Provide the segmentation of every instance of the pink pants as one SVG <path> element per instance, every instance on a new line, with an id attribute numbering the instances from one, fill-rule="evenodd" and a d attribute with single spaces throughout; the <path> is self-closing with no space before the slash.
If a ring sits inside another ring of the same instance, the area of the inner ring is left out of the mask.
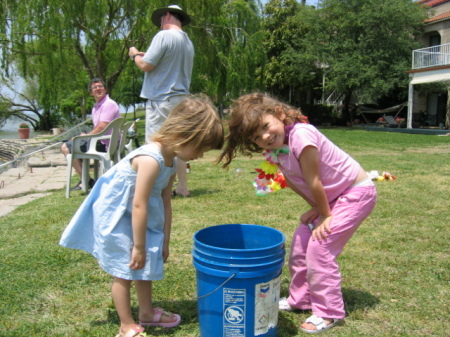
<path id="1" fill-rule="evenodd" d="M 341 276 L 336 258 L 342 252 L 343 248 L 362 222 L 372 211 L 376 203 L 376 191 L 375 186 L 358 186 L 346 190 L 337 200 L 330 204 L 331 210 L 333 216 L 330 225 L 332 233 L 328 235 L 327 239 L 320 241 L 311 239 L 311 232 L 308 226 L 304 224 L 300 224 L 293 236 L 289 260 L 289 266 L 292 279 L 290 285 L 288 302 L 292 307 L 305 310 L 312 309 L 312 313 L 319 317 L 341 319 L 345 317 L 345 312 L 341 289 Z"/>

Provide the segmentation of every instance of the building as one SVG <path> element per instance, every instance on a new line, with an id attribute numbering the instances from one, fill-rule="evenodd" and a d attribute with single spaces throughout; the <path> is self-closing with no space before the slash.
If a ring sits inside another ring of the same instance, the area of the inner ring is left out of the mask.
<path id="1" fill-rule="evenodd" d="M 430 8 L 430 16 L 425 22 L 425 30 L 420 38 L 420 42 L 426 47 L 413 51 L 412 64 L 412 70 L 408 71 L 410 75 L 408 102 L 408 110 L 407 127 L 412 128 L 414 121 L 421 121 L 421 125 L 436 127 L 450 126 L 449 116 L 447 116 L 447 102 L 449 95 L 450 86 L 448 86 L 447 93 L 443 92 L 433 92 L 426 95 L 421 95 L 413 89 L 418 84 L 434 83 L 450 81 L 450 0 L 420 0 L 417 2 Z"/>

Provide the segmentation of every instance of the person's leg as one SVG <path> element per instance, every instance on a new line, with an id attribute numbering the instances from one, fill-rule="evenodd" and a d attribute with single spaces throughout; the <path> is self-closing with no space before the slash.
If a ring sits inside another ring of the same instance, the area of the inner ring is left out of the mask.
<path id="1" fill-rule="evenodd" d="M 306 254 L 310 236 L 311 238 L 311 232 L 308 226 L 304 224 L 300 224 L 294 234 L 290 249 L 289 264 L 289 268 L 291 276 L 291 281 L 289 291 L 289 296 L 287 299 L 288 304 L 293 308 L 305 310 L 311 309 L 310 292 L 307 280 L 307 275 Z"/>
<path id="2" fill-rule="evenodd" d="M 153 322 L 155 314 L 154 309 L 152 305 L 152 281 L 135 280 L 135 284 L 139 306 L 139 322 L 144 325 Z M 171 314 L 164 314 L 160 316 L 159 323 L 169 323 L 177 321 L 177 317 Z"/>
<path id="3" fill-rule="evenodd" d="M 187 184 L 187 181 L 186 162 L 181 160 L 178 157 L 177 178 L 177 186 L 175 191 L 177 196 L 178 195 L 185 196 L 189 196 L 190 194 Z"/>
<path id="4" fill-rule="evenodd" d="M 316 240 L 310 240 L 306 256 L 306 262 L 308 270 L 308 282 L 311 294 L 312 311 L 314 315 L 323 318 L 327 326 L 333 319 L 343 319 L 345 316 L 344 304 L 341 291 L 341 275 L 339 271 L 339 267 L 336 259 L 340 254 L 349 240 L 366 217 L 370 214 L 374 207 L 376 202 L 376 192 L 373 186 L 367 187 L 358 187 L 350 189 L 341 196 L 332 207 L 332 212 L 333 216 L 331 224 L 331 229 L 332 233 L 324 240 L 320 241 Z M 309 330 L 314 330 L 315 326 L 310 323 L 303 323 L 302 327 Z"/>
<path id="5" fill-rule="evenodd" d="M 113 299 L 120 321 L 120 334 L 124 335 L 131 329 L 135 328 L 136 324 L 132 316 L 130 290 L 132 281 L 114 277 L 114 281 L 112 287 L 112 295 Z"/>
<path id="6" fill-rule="evenodd" d="M 81 181 L 82 173 L 82 160 L 80 159 L 75 159 L 74 161 L 73 159 L 72 166 L 73 168 L 79 176 Z"/>
<path id="7" fill-rule="evenodd" d="M 146 104 L 146 111 L 145 134 L 145 145 L 151 141 L 151 136 L 159 130 L 167 118 L 167 117 L 170 112 L 170 108 L 164 108 L 167 104 L 166 101 L 156 101 L 148 100 Z"/>
<path id="8" fill-rule="evenodd" d="M 70 141 L 63 143 L 61 147 L 61 151 L 65 157 L 69 154 L 70 154 L 70 149 L 68 145 L 69 145 Z"/>
<path id="9" fill-rule="evenodd" d="M 135 280 L 135 285 L 139 307 L 139 322 L 152 322 L 154 313 L 152 303 L 152 281 Z"/>
<path id="10" fill-rule="evenodd" d="M 78 159 L 76 159 L 72 161 L 72 167 L 78 175 L 80 179 L 80 183 L 81 182 L 82 170 L 82 160 Z M 70 140 L 62 144 L 61 149 L 62 152 L 65 157 L 67 157 L 67 155 L 71 153 L 72 141 Z M 80 188 L 81 190 L 81 186 L 79 186 Z M 76 185 L 75 189 L 77 187 Z"/>
<path id="11" fill-rule="evenodd" d="M 177 177 L 177 186 L 175 190 L 176 195 L 182 196 L 186 197 L 190 195 L 190 193 L 187 184 L 187 171 L 186 173 L 187 162 L 183 161 L 178 158 Z M 160 108 L 168 113 L 177 105 L 184 100 L 188 96 L 184 95 L 174 96 L 169 98 L 166 103 L 161 105 Z"/>
<path id="12" fill-rule="evenodd" d="M 163 101 L 154 101 L 148 100 L 146 106 L 146 144 L 150 141 L 151 136 L 160 129 L 169 114 L 174 107 L 187 97 L 184 95 L 180 95 L 178 96 L 171 97 L 167 100 Z M 182 161 L 178 159 L 177 178 L 178 178 L 177 187 L 175 191 L 177 195 L 185 196 L 189 196 L 189 190 L 187 185 L 186 162 Z"/>

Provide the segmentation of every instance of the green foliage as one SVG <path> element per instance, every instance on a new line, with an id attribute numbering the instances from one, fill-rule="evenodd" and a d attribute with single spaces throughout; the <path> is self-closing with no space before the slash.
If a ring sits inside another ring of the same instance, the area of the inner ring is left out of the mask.
<path id="1" fill-rule="evenodd" d="M 112 97 L 126 108 L 141 100 L 139 96 L 143 75 L 128 58 L 128 49 L 132 46 L 145 51 L 158 28 L 150 22 L 151 13 L 158 7 L 168 6 L 165 1 L 79 0 L 58 1 L 54 0 L 26 0 L 19 2 L 12 0 L 5 0 L 0 15 L 5 23 L 0 29 L 4 66 L 2 75 L 7 76 L 12 64 L 16 65 L 24 78 L 35 80 L 39 89 L 36 97 L 43 111 L 41 128 L 49 128 L 54 121 L 74 115 L 84 116 L 88 110 L 88 93 L 83 90 L 91 77 L 99 77 L 105 80 Z M 185 27 L 194 44 L 196 54 L 191 92 L 205 92 L 220 103 L 261 86 L 262 78 L 255 76 L 257 69 L 264 61 L 259 11 L 256 1 L 188 0 L 177 2 L 192 16 L 192 24 Z"/>
<path id="2" fill-rule="evenodd" d="M 307 116 L 310 123 L 316 126 L 318 125 L 322 125 L 325 123 L 332 123 L 334 118 L 333 117 L 333 113 L 334 107 L 330 106 L 322 105 L 303 105 L 301 108 L 303 115 Z"/>
<path id="3" fill-rule="evenodd" d="M 418 85 L 415 85 L 415 86 L 414 90 L 420 95 L 426 96 L 433 93 L 439 93 L 446 94 L 448 91 L 448 84 L 444 82 L 436 82 L 432 83 L 426 83 Z"/>
<path id="4" fill-rule="evenodd" d="M 364 95 L 366 100 L 377 98 L 398 87 L 407 87 L 408 77 L 406 71 L 410 69 L 411 51 L 419 46 L 415 38 L 421 31 L 426 14 L 424 8 L 417 3 L 409 0 L 323 0 L 317 14 L 317 19 L 312 22 L 311 33 L 309 37 L 311 52 L 315 54 L 321 62 L 329 65 L 327 72 L 327 87 L 350 96 L 357 90 L 359 95 Z"/>
<path id="5" fill-rule="evenodd" d="M 259 67 L 264 61 L 264 52 L 262 48 L 262 38 L 259 11 L 255 1 L 221 1 L 196 1 L 189 6 L 189 10 L 195 18 L 193 24 L 185 28 L 194 43 L 196 54 L 194 60 L 194 70 L 191 88 L 191 92 L 203 92 L 207 94 L 220 104 L 226 103 L 231 98 L 235 98 L 245 92 L 261 87 L 262 79 L 254 75 Z"/>
<path id="6" fill-rule="evenodd" d="M 0 99 L 0 128 L 3 127 L 7 120 L 7 119 L 11 117 L 10 104 L 7 102 L 5 102 Z"/>
<path id="7" fill-rule="evenodd" d="M 43 110 L 43 128 L 50 128 L 51 114 L 60 113 L 67 115 L 74 112 L 75 104 L 81 107 L 81 115 L 86 115 L 86 109 L 81 103 L 89 97 L 88 92 L 80 89 L 85 88 L 90 78 L 97 77 L 104 78 L 111 93 L 120 75 L 129 61 L 127 48 L 132 45 L 141 46 L 148 41 L 149 26 L 151 31 L 156 32 L 157 28 L 149 24 L 149 14 L 156 6 L 160 5 L 160 1 L 98 1 L 84 0 L 56 1 L 26 0 L 20 2 L 5 0 L 5 11 L 1 13 L 6 22 L 10 23 L 2 43 L 7 70 L 14 61 L 24 78 L 34 78 L 38 86 L 38 100 Z"/>
<path id="8" fill-rule="evenodd" d="M 13 70 L 11 71 L 10 76 L 2 81 L 2 90 L 0 93 L 0 115 L 2 120 L 6 121 L 6 119 L 14 116 L 31 124 L 35 130 L 39 129 L 39 125 L 42 115 L 41 107 L 38 102 L 38 96 L 36 84 L 32 79 L 26 82 L 20 91 L 16 82 L 17 78 Z M 25 112 L 31 112 L 35 114 L 35 116 L 29 114 L 25 114 Z"/>
<path id="9" fill-rule="evenodd" d="M 268 61 L 264 68 L 264 73 L 266 84 L 270 90 L 280 96 L 284 96 L 285 88 L 300 87 L 312 87 L 312 82 L 315 78 L 314 72 L 317 68 L 315 64 L 316 60 L 315 56 L 307 51 L 307 41 L 305 38 L 309 32 L 310 27 L 308 21 L 311 16 L 315 17 L 315 11 L 312 7 L 299 4 L 296 0 L 271 0 L 265 5 L 263 25 L 266 37 L 264 44 L 267 55 Z"/>

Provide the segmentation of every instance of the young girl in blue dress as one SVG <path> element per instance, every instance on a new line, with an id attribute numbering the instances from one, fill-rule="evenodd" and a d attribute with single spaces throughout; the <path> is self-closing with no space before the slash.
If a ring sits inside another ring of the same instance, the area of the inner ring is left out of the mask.
<path id="1" fill-rule="evenodd" d="M 202 157 L 204 152 L 213 149 L 219 149 L 223 146 L 224 134 L 222 124 L 215 109 L 207 99 L 196 97 L 190 97 L 178 104 L 172 111 L 160 131 L 153 136 L 151 142 L 133 151 L 101 177 L 78 210 L 65 230 L 60 241 L 62 246 L 86 251 L 98 259 L 100 265 L 105 271 L 113 276 L 112 295 L 121 323 L 118 337 L 144 336 L 144 326 L 175 327 L 181 322 L 180 316 L 152 306 L 152 281 L 163 279 L 163 265 L 169 255 L 169 246 L 172 217 L 171 199 L 172 187 L 176 172 L 176 157 L 184 161 L 189 161 Z M 134 281 L 139 305 L 139 324 L 132 318 L 130 291 L 132 281 Z"/>
<path id="2" fill-rule="evenodd" d="M 255 93 L 241 96 L 233 107 L 228 125 L 230 130 L 226 145 L 219 159 L 225 161 L 224 166 L 228 166 L 238 152 L 248 155 L 262 152 L 272 164 L 276 164 L 283 174 L 289 186 L 308 203 L 309 209 L 300 216 L 300 223 L 293 236 L 293 240 L 290 248 L 289 267 L 292 279 L 290 285 L 288 298 L 280 300 L 280 310 L 291 310 L 295 309 L 312 310 L 312 315 L 299 327 L 302 331 L 314 334 L 330 329 L 345 317 L 344 303 L 341 291 L 341 276 L 336 259 L 364 219 L 371 213 L 376 203 L 376 192 L 374 184 L 357 161 L 339 148 L 307 121 L 300 111 L 262 93 Z"/>

